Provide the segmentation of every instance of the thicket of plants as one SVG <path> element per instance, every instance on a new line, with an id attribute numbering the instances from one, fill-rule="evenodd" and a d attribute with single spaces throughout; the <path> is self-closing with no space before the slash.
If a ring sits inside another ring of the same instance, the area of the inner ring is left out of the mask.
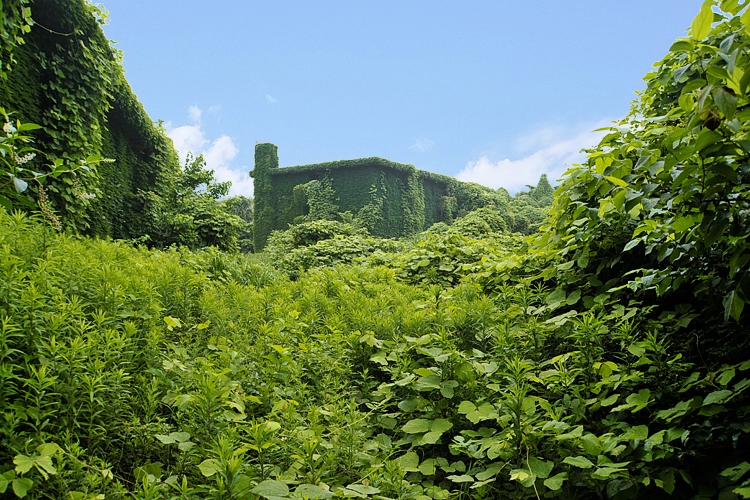
<path id="1" fill-rule="evenodd" d="M 216 245 L 228 249 L 234 248 L 243 225 L 218 203 L 205 196 L 185 195 L 185 184 L 189 181 L 192 159 L 181 169 L 176 152 L 164 129 L 150 119 L 125 79 L 121 61 L 122 55 L 104 35 L 101 26 L 107 23 L 108 15 L 100 6 L 81 0 L 33 3 L 28 0 L 4 0 L 0 14 L 0 115 L 11 114 L 2 123 L 32 123 L 40 126 L 18 131 L 34 141 L 20 171 L 2 170 L 28 183 L 23 193 L 0 195 L 0 204 L 10 211 L 13 206 L 27 209 L 42 197 L 62 225 L 81 234 L 141 241 L 153 246 L 167 246 L 174 242 L 196 246 Z M 55 165 L 57 175 L 50 175 Z M 87 161 L 90 157 L 99 158 L 93 162 Z M 185 216 L 177 221 L 175 214 Z"/>
<path id="2" fill-rule="evenodd" d="M 343 221 L 307 221 L 274 235 L 265 254 L 247 255 L 176 245 L 162 252 L 124 242 L 108 242 L 58 231 L 48 205 L 37 215 L 0 210 L 0 493 L 12 498 L 137 499 L 379 498 L 383 499 L 692 498 L 696 500 L 750 498 L 750 371 L 746 305 L 750 295 L 749 166 L 750 11 L 733 0 L 707 1 L 685 38 L 677 41 L 652 75 L 631 113 L 591 151 L 585 164 L 572 168 L 555 194 L 549 221 L 537 236 L 509 235 L 507 220 L 488 207 L 398 241 L 374 238 L 348 213 Z M 7 125 L 0 147 L 11 180 L 0 193 L 12 202 L 23 187 L 23 123 Z M 184 196 L 196 196 L 199 184 L 210 199 L 220 190 L 197 161 L 185 170 Z M 516 197 L 532 205 L 550 194 L 542 184 Z M 47 178 L 77 172 L 52 163 Z M 239 217 L 251 210 L 246 202 L 230 207 Z"/>

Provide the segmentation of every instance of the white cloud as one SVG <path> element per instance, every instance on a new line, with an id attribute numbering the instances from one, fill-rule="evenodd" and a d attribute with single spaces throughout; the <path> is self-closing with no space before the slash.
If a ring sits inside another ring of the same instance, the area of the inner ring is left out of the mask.
<path id="1" fill-rule="evenodd" d="M 216 105 L 209 107 L 208 112 L 211 114 L 216 114 L 221 111 L 222 108 L 221 105 Z"/>
<path id="2" fill-rule="evenodd" d="M 276 102 L 276 98 L 268 94 L 266 94 L 265 97 L 268 102 L 272 104 Z"/>
<path id="3" fill-rule="evenodd" d="M 514 149 L 519 158 L 513 159 L 507 158 L 495 161 L 483 155 L 478 160 L 469 162 L 456 177 L 460 181 L 478 183 L 496 189 L 502 186 L 512 193 L 525 189 L 525 185 L 536 185 L 541 175 L 546 174 L 553 185 L 572 164 L 582 163 L 586 155 L 580 152 L 581 149 L 593 147 L 607 132 L 592 132 L 591 130 L 610 125 L 609 121 L 603 121 L 584 128 L 579 126 L 576 130 L 560 127 L 543 127 L 516 139 Z"/>
<path id="4" fill-rule="evenodd" d="M 188 108 L 188 113 L 192 122 L 196 125 L 200 125 L 201 121 L 201 117 L 202 113 L 201 109 L 196 106 L 193 105 Z"/>
<path id="5" fill-rule="evenodd" d="M 249 197 L 253 197 L 253 183 L 248 174 L 249 168 L 245 166 L 235 168 L 231 166 L 231 162 L 240 151 L 229 136 L 222 136 L 211 142 L 206 138 L 200 124 L 183 126 L 175 128 L 166 127 L 168 136 L 171 138 L 178 153 L 181 163 L 184 164 L 186 157 L 189 152 L 195 155 L 203 154 L 207 169 L 213 169 L 216 180 L 220 182 L 230 181 L 232 184 L 229 195 L 241 195 Z M 192 118 L 201 116 L 201 110 L 194 106 L 189 107 L 189 113 Z"/>
<path id="6" fill-rule="evenodd" d="M 433 148 L 435 142 L 429 139 L 424 136 L 418 136 L 410 147 L 413 151 L 420 152 L 426 152 Z"/>
<path id="7" fill-rule="evenodd" d="M 180 127 L 172 128 L 167 127 L 167 134 L 173 141 L 175 148 L 178 152 L 181 163 L 184 163 L 187 153 L 191 152 L 197 155 L 201 153 L 208 141 L 205 137 L 200 125 L 188 125 Z"/>
<path id="8" fill-rule="evenodd" d="M 210 147 L 203 152 L 207 167 L 214 170 L 216 179 L 220 182 L 230 181 L 232 184 L 229 195 L 240 195 L 252 197 L 253 193 L 253 182 L 248 173 L 250 169 L 245 166 L 236 169 L 230 167 L 230 162 L 236 156 L 239 151 L 229 136 L 222 136 L 214 141 Z"/>

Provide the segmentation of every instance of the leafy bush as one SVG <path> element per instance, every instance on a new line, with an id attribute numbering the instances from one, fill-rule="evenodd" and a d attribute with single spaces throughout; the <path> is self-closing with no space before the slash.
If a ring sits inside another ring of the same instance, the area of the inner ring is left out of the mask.
<path id="1" fill-rule="evenodd" d="M 149 246 L 164 247 L 172 245 L 183 245 L 193 249 L 203 247 L 214 246 L 226 251 L 236 251 L 238 247 L 237 239 L 239 232 L 245 225 L 242 219 L 230 213 L 227 206 L 219 202 L 219 198 L 226 196 L 230 187 L 230 182 L 216 183 L 213 170 L 208 170 L 202 155 L 195 157 L 188 155 L 184 168 L 175 184 L 175 188 L 165 196 L 160 196 L 152 191 L 140 193 L 147 215 L 147 227 L 139 241 L 146 242 Z"/>
<path id="2" fill-rule="evenodd" d="M 692 23 L 693 40 L 679 40 L 654 76 L 627 128 L 613 130 L 557 191 L 549 226 L 534 238 L 505 234 L 491 206 L 402 242 L 374 239 L 349 224 L 313 221 L 274 235 L 275 255 L 229 255 L 215 248 L 154 250 L 58 233 L 35 217 L 0 210 L 0 493 L 23 498 L 248 499 L 308 498 L 527 499 L 552 498 L 750 498 L 750 368 L 742 326 L 747 262 L 745 95 L 750 78 L 732 76 L 745 65 L 743 21 L 727 14 L 714 28 L 710 1 Z M 731 15 L 742 12 L 732 1 L 721 4 Z M 714 298 L 705 290 L 709 284 L 723 293 Z M 294 281 L 274 269 L 285 268 Z"/>
<path id="3" fill-rule="evenodd" d="M 244 222 L 239 229 L 237 238 L 240 252 L 245 253 L 254 253 L 253 232 L 253 222 L 254 200 L 240 195 L 238 196 L 233 196 L 223 201 L 222 205 L 229 214 L 239 217 Z"/>
<path id="4" fill-rule="evenodd" d="M 451 227 L 456 232 L 467 236 L 476 238 L 502 232 L 507 230 L 507 225 L 505 219 L 496 210 L 486 207 L 471 212 L 465 216 L 456 220 Z"/>
<path id="5" fill-rule="evenodd" d="M 692 25 L 691 38 L 679 39 L 647 79 L 647 87 L 627 118 L 607 134 L 582 167 L 572 169 L 556 194 L 551 224 L 538 241 L 538 247 L 554 251 L 574 267 L 560 267 L 552 273 L 576 287 L 587 281 L 594 284 L 596 295 L 614 287 L 630 289 L 642 300 L 663 300 L 691 322 L 692 332 L 683 338 L 695 356 L 706 347 L 730 360 L 749 345 L 748 330 L 738 324 L 716 326 L 716 315 L 739 322 L 750 293 L 750 251 L 747 216 L 750 203 L 748 196 L 750 168 L 745 160 L 750 149 L 748 98 L 750 59 L 745 50 L 748 42 L 747 27 L 737 5 L 722 1 L 723 14 L 714 14 L 708 1 Z"/>

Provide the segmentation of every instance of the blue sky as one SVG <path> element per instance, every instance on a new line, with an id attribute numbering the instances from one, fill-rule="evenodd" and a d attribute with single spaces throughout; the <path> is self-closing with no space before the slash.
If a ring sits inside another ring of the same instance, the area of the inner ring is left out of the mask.
<path id="1" fill-rule="evenodd" d="M 123 51 L 127 80 L 153 120 L 163 120 L 180 153 L 203 153 L 219 179 L 233 181 L 232 194 L 252 195 L 251 171 L 255 143 L 272 142 L 278 146 L 281 166 L 376 156 L 513 192 L 537 181 L 542 172 L 557 180 L 567 165 L 581 161 L 580 149 L 597 143 L 598 135 L 590 131 L 624 116 L 653 63 L 664 57 L 675 38 L 684 37 L 702 2 L 698 0 L 585 0 L 532 2 L 416 0 L 264 1 L 102 0 L 111 17 L 104 33 Z"/>

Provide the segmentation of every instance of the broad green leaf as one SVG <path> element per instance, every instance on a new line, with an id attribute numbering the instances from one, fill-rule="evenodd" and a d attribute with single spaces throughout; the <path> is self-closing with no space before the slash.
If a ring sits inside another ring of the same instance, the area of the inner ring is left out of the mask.
<path id="1" fill-rule="evenodd" d="M 458 364 L 454 369 L 456 377 L 459 381 L 466 382 L 472 382 L 475 378 L 475 373 L 472 364 L 465 361 Z"/>
<path id="2" fill-rule="evenodd" d="M 580 299 L 581 295 L 581 290 L 579 289 L 575 289 L 566 299 L 566 304 L 569 305 L 573 305 L 577 303 Z"/>
<path id="3" fill-rule="evenodd" d="M 19 454 L 14 457 L 15 471 L 19 474 L 23 474 L 29 471 L 34 466 L 35 460 L 32 458 L 22 454 Z"/>
<path id="4" fill-rule="evenodd" d="M 720 4 L 720 8 L 723 12 L 727 13 L 736 14 L 742 7 L 738 7 L 739 0 L 721 0 Z"/>
<path id="5" fill-rule="evenodd" d="M 590 259 L 590 253 L 587 247 L 581 254 L 579 258 L 575 261 L 579 268 L 585 269 L 588 264 Z M 575 293 L 576 291 L 580 292 L 580 290 L 577 290 L 572 293 Z"/>
<path id="6" fill-rule="evenodd" d="M 737 98 L 733 91 L 725 87 L 723 87 L 715 90 L 713 94 L 714 98 L 714 102 L 719 110 L 726 118 L 731 119 L 735 116 L 737 105 Z"/>
<path id="7" fill-rule="evenodd" d="M 57 474 L 56 469 L 52 463 L 50 455 L 44 455 L 35 457 L 35 465 L 37 466 L 37 470 L 43 475 L 45 479 L 49 479 L 48 478 L 47 474 L 53 475 Z"/>
<path id="8" fill-rule="evenodd" d="M 30 123 L 18 123 L 17 126 L 17 131 L 20 132 L 40 129 L 43 127 L 41 126 L 36 124 Z"/>
<path id="9" fill-rule="evenodd" d="M 405 412 L 410 413 L 414 411 L 421 406 L 418 400 L 414 398 L 410 398 L 412 399 L 407 399 L 399 402 L 397 406 L 401 410 Z"/>
<path id="10" fill-rule="evenodd" d="M 581 468 L 587 469 L 593 467 L 594 465 L 588 458 L 581 456 L 577 456 L 575 457 L 566 457 L 563 461 L 564 463 L 575 466 Z"/>
<path id="11" fill-rule="evenodd" d="M 496 476 L 503 468 L 504 464 L 495 462 L 489 465 L 484 471 L 480 472 L 475 475 L 476 479 L 480 481 L 485 481 Z"/>
<path id="12" fill-rule="evenodd" d="M 418 472 L 419 462 L 419 456 L 415 452 L 411 451 L 396 459 L 403 470 L 407 472 Z"/>
<path id="13" fill-rule="evenodd" d="M 546 303 L 550 305 L 556 305 L 564 301 L 566 297 L 565 291 L 562 289 L 556 289 L 548 295 L 546 299 Z"/>
<path id="14" fill-rule="evenodd" d="M 559 435 L 554 438 L 557 440 L 568 440 L 578 438 L 582 436 L 583 430 L 583 426 L 579 425 L 569 432 L 565 434 Z"/>
<path id="15" fill-rule="evenodd" d="M 196 446 L 196 443 L 190 442 L 191 441 L 187 441 L 183 442 L 179 442 L 178 445 L 178 449 L 181 451 L 187 451 Z"/>
<path id="16" fill-rule="evenodd" d="M 9 470 L 4 473 L 0 474 L 0 494 L 5 492 L 8 486 L 12 481 L 15 477 L 15 470 Z"/>
<path id="17" fill-rule="evenodd" d="M 411 434 L 427 432 L 430 430 L 430 421 L 425 419 L 415 419 L 407 422 L 401 429 L 406 433 Z"/>
<path id="18" fill-rule="evenodd" d="M 550 461 L 549 462 L 538 459 L 534 457 L 530 457 L 527 462 L 530 472 L 535 476 L 543 479 L 548 477 L 554 467 L 554 462 Z"/>
<path id="19" fill-rule="evenodd" d="M 696 151 L 700 151 L 712 145 L 718 141 L 722 139 L 722 136 L 716 132 L 711 130 L 705 127 L 699 134 L 696 140 L 696 146 L 695 144 Z"/>
<path id="20" fill-rule="evenodd" d="M 494 406 L 487 402 L 480 403 L 479 408 L 469 401 L 464 401 L 459 406 L 458 413 L 465 414 L 468 420 L 475 424 L 483 420 L 493 419 L 497 416 Z"/>
<path id="21" fill-rule="evenodd" d="M 735 290 L 733 290 L 724 298 L 724 305 L 725 309 L 724 314 L 724 321 L 728 322 L 730 317 L 738 321 L 744 308 L 745 303 L 743 299 L 739 297 Z"/>
<path id="22" fill-rule="evenodd" d="M 286 483 L 273 480 L 264 480 L 252 489 L 251 492 L 264 498 L 279 497 L 287 497 L 289 494 L 289 489 Z"/>
<path id="23" fill-rule="evenodd" d="M 719 384 L 723 386 L 726 386 L 729 382 L 734 377 L 736 373 L 735 369 L 732 368 L 721 373 L 716 379 Z"/>
<path id="24" fill-rule="evenodd" d="M 198 466 L 202 474 L 206 477 L 210 477 L 222 470 L 221 464 L 215 459 L 206 459 Z"/>
<path id="25" fill-rule="evenodd" d="M 720 404 L 724 402 L 733 394 L 732 391 L 724 389 L 712 392 L 703 400 L 702 406 L 713 404 Z"/>
<path id="26" fill-rule="evenodd" d="M 629 440 L 633 440 L 637 439 L 643 441 L 648 437 L 648 426 L 644 425 L 630 427 L 623 435 L 622 438 Z"/>
<path id="27" fill-rule="evenodd" d="M 381 492 L 379 488 L 367 485 L 359 484 L 353 484 L 345 487 L 347 491 L 348 490 L 353 491 L 364 497 L 377 494 Z"/>
<path id="28" fill-rule="evenodd" d="M 444 432 L 438 431 L 430 431 L 425 433 L 420 440 L 420 445 L 434 444 L 438 442 L 443 433 Z"/>
<path id="29" fill-rule="evenodd" d="M 637 407 L 631 411 L 636 412 L 645 407 L 649 403 L 651 394 L 649 389 L 641 389 L 637 394 L 633 394 L 629 395 L 626 399 L 627 404 L 636 406 Z"/>
<path id="30" fill-rule="evenodd" d="M 435 474 L 436 468 L 437 460 L 433 458 L 429 458 L 431 459 L 427 459 L 419 465 L 419 472 L 425 475 L 429 476 Z"/>
<path id="31" fill-rule="evenodd" d="M 604 480 L 609 478 L 612 474 L 623 471 L 623 469 L 610 467 L 601 467 L 596 469 L 592 474 L 592 478 L 600 480 Z"/>
<path id="32" fill-rule="evenodd" d="M 442 396 L 448 399 L 453 398 L 454 394 L 454 389 L 459 386 L 458 382 L 454 380 L 448 380 L 441 383 L 440 391 Z"/>
<path id="33" fill-rule="evenodd" d="M 510 471 L 510 479 L 518 481 L 525 487 L 530 487 L 534 484 L 536 477 L 529 472 L 528 470 L 524 469 L 515 469 Z"/>
<path id="34" fill-rule="evenodd" d="M 441 388 L 441 376 L 433 373 L 427 376 L 420 377 L 413 385 L 416 390 L 421 391 L 437 389 Z"/>
<path id="35" fill-rule="evenodd" d="M 174 328 L 181 328 L 181 322 L 178 318 L 174 318 L 169 316 L 167 316 L 163 319 L 166 324 L 169 331 L 173 331 Z"/>
<path id="36" fill-rule="evenodd" d="M 28 478 L 17 478 L 12 481 L 12 487 L 15 494 L 20 498 L 24 498 L 28 492 L 33 486 L 33 481 Z"/>
<path id="37" fill-rule="evenodd" d="M 370 361 L 377 363 L 384 366 L 388 364 L 387 357 L 386 359 L 387 353 L 385 350 L 381 350 L 371 356 Z"/>
<path id="38" fill-rule="evenodd" d="M 174 436 L 170 435 L 162 435 L 158 434 L 154 436 L 164 444 L 172 444 L 177 442 L 177 440 Z"/>
<path id="39" fill-rule="evenodd" d="M 636 247 L 641 241 L 640 239 L 634 239 L 627 243 L 625 247 L 623 249 L 624 253 Z"/>
<path id="40" fill-rule="evenodd" d="M 336 495 L 329 491 L 325 490 L 320 487 L 316 485 L 310 484 L 300 484 L 294 491 L 295 495 L 302 498 L 306 498 L 312 500 L 334 498 Z M 377 488 L 373 488 L 378 492 Z"/>
<path id="41" fill-rule="evenodd" d="M 561 472 L 552 477 L 545 479 L 544 484 L 546 487 L 553 491 L 559 490 L 562 486 L 564 482 L 568 477 L 567 472 Z"/>
<path id="42" fill-rule="evenodd" d="M 711 30 L 711 25 L 713 21 L 714 17 L 711 7 L 716 3 L 710 0 L 704 3 L 698 15 L 693 19 L 690 30 L 690 34 L 691 38 L 697 41 L 701 41 L 707 37 Z"/>
<path id="43" fill-rule="evenodd" d="M 673 43 L 669 50 L 670 52 L 691 51 L 694 49 L 694 45 L 692 41 L 683 39 L 684 40 L 679 40 Z"/>
<path id="44" fill-rule="evenodd" d="M 614 184 L 622 187 L 626 187 L 627 183 L 623 180 L 616 177 L 610 176 L 604 176 L 605 179 Z"/>
<path id="45" fill-rule="evenodd" d="M 602 451 L 603 447 L 598 437 L 590 433 L 585 435 L 581 439 L 581 444 L 584 450 L 590 455 L 594 456 L 598 456 Z"/>
<path id="46" fill-rule="evenodd" d="M 639 357 L 644 355 L 646 351 L 645 348 L 638 344 L 631 344 L 627 349 L 630 353 L 634 355 Z"/>
<path id="47" fill-rule="evenodd" d="M 40 455 L 47 456 L 51 456 L 62 450 L 56 443 L 45 443 L 37 446 L 37 451 Z"/>
<path id="48" fill-rule="evenodd" d="M 610 406 L 616 403 L 619 397 L 619 394 L 614 394 L 600 401 L 601 406 L 605 407 Z"/>
<path id="49" fill-rule="evenodd" d="M 467 475 L 451 475 L 446 478 L 454 482 L 459 483 L 469 482 L 473 482 L 474 480 L 471 476 Z"/>
<path id="50" fill-rule="evenodd" d="M 695 225 L 695 221 L 691 215 L 687 215 L 689 216 L 680 217 L 674 221 L 671 225 L 674 231 L 679 232 L 683 232 L 687 229 L 691 228 Z"/>
<path id="51" fill-rule="evenodd" d="M 445 419 L 435 419 L 430 422 L 430 430 L 438 432 L 446 432 L 452 428 L 453 424 L 449 420 Z"/>
<path id="52" fill-rule="evenodd" d="M 671 470 L 664 470 L 659 473 L 659 479 L 654 481 L 657 486 L 665 490 L 670 496 L 674 490 L 675 485 L 675 481 L 674 472 Z"/>
<path id="53" fill-rule="evenodd" d="M 750 469 L 750 463 L 745 461 L 735 466 L 730 467 L 722 471 L 721 474 L 722 476 L 729 477 L 730 482 L 736 482 L 740 480 Z"/>
<path id="54" fill-rule="evenodd" d="M 745 28 L 746 32 L 750 33 L 750 9 L 747 9 L 742 15 L 740 19 Z"/>

